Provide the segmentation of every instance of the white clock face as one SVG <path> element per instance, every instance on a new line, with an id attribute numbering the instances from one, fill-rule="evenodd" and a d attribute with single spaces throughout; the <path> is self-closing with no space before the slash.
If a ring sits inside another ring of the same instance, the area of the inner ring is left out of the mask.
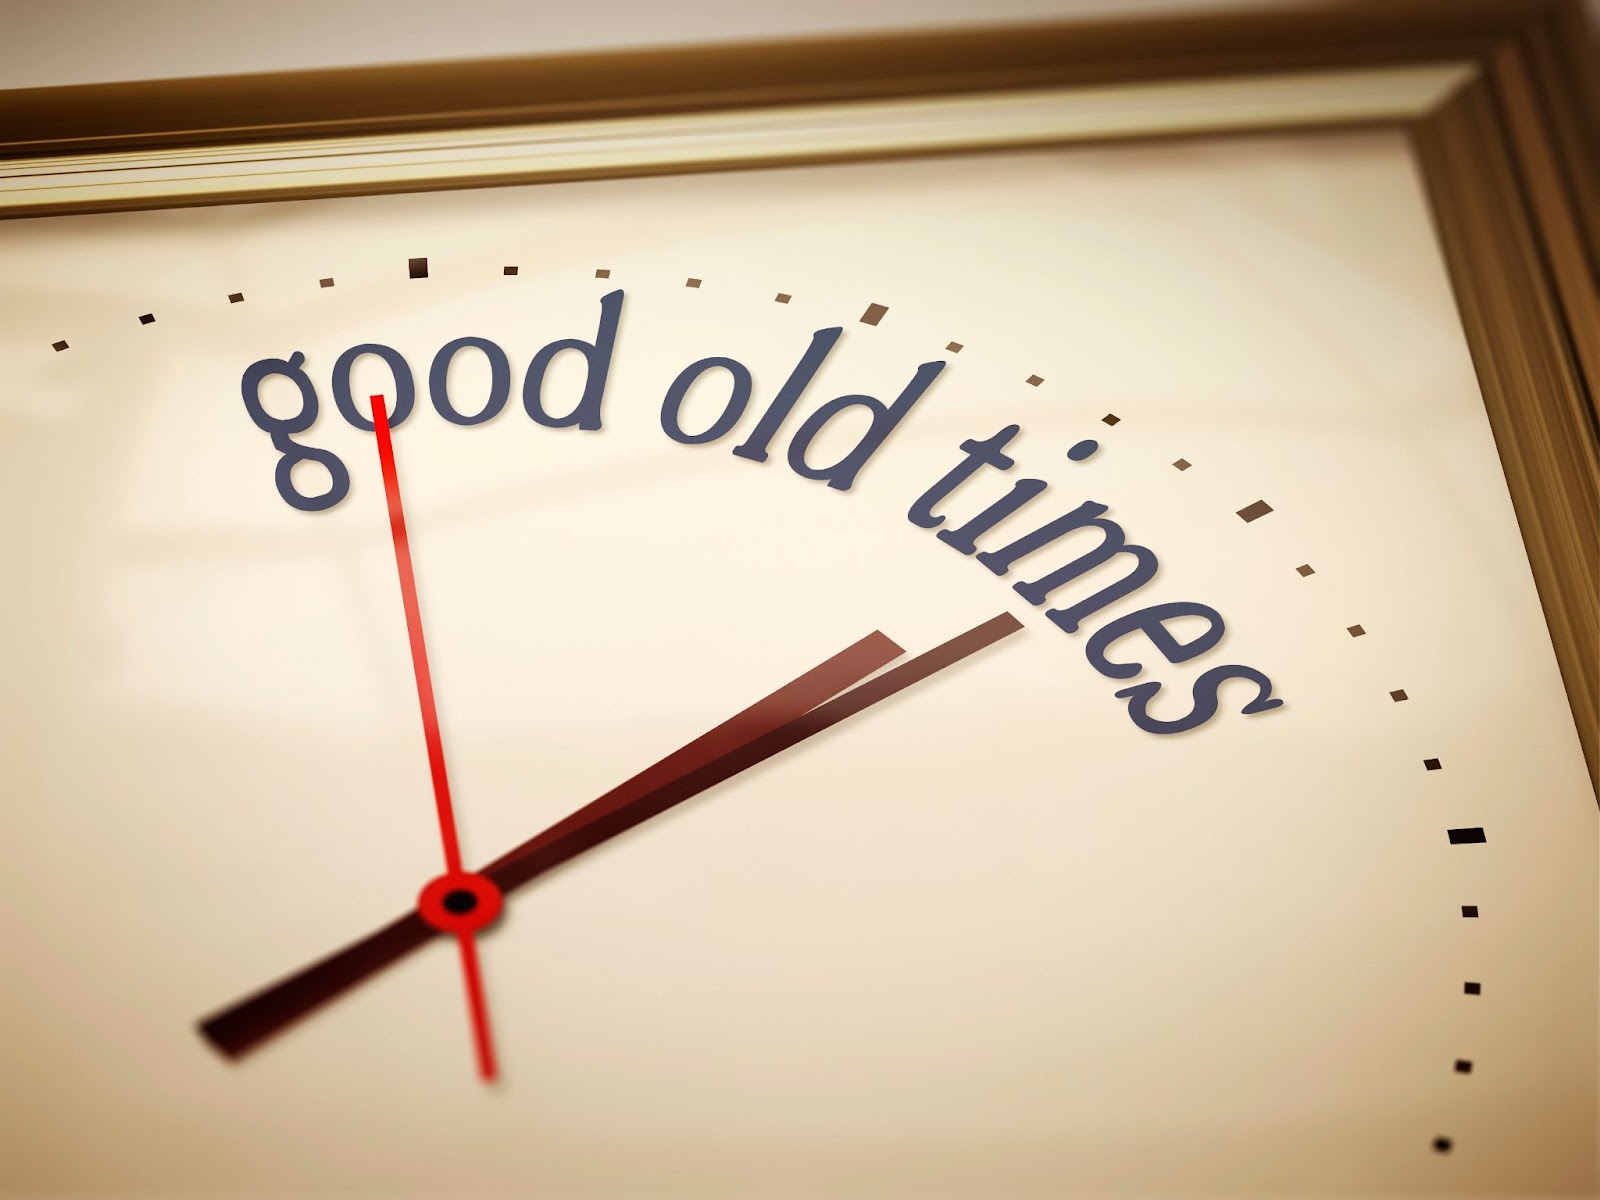
<path id="1" fill-rule="evenodd" d="M 18 222 L 0 228 L 7 291 L 0 480 L 6 496 L 4 863 L 4 1184 L 28 1190 L 321 1194 L 361 1187 L 455 1195 L 1583 1191 L 1595 1160 L 1596 808 L 1424 203 L 1399 136 L 1364 134 L 964 158 Z M 444 864 L 376 438 L 341 412 L 399 400 L 395 369 L 360 345 L 389 347 L 415 392 L 392 437 L 463 860 L 481 866 L 878 629 L 912 657 L 1005 613 L 1015 632 L 508 893 L 500 921 L 475 935 L 500 1078 L 477 1079 L 456 948 L 441 935 L 228 1058 L 195 1025 L 409 912 Z M 254 363 L 297 356 L 318 415 L 287 373 L 242 380 Z M 436 354 L 467 337 L 441 382 L 429 386 Z M 699 381 L 663 410 L 676 378 L 699 362 Z M 278 475 L 304 445 L 325 458 Z"/>

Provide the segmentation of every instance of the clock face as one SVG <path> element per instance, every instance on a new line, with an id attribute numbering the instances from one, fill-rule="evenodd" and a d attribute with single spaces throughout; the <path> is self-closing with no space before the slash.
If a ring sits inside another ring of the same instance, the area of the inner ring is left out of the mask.
<path id="1" fill-rule="evenodd" d="M 1399 135 L 1374 133 L 988 156 L 16 222 L 2 227 L 5 610 L 4 1183 L 17 1191 L 639 1195 L 1583 1191 L 1593 1179 L 1596 1084 L 1596 807 L 1423 199 Z M 609 793 L 606 807 L 521 852 L 528 839 Z M 466 877 L 417 899 L 453 862 Z"/>

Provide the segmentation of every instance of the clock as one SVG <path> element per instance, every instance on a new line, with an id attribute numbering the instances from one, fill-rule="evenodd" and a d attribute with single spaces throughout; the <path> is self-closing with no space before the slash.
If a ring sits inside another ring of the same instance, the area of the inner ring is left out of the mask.
<path id="1" fill-rule="evenodd" d="M 1581 1192 L 1593 1178 L 1596 1070 L 1596 809 L 1581 741 L 1425 198 L 1402 135 L 1351 130 L 1184 143 L 1064 148 L 38 219 L 4 224 L 7 511 L 4 905 L 7 1185 L 20 1191 L 625 1195 Z"/>

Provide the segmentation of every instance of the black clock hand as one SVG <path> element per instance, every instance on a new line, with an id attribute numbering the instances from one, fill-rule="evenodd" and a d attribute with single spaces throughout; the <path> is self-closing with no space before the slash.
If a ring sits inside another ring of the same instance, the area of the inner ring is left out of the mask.
<path id="1" fill-rule="evenodd" d="M 901 655 L 903 650 L 882 634 L 874 632 L 639 773 L 491 864 L 494 868 L 508 868 L 517 857 L 548 845 L 551 839 L 651 793 L 802 714 Z M 303 1016 L 432 940 L 439 931 L 414 909 L 367 936 L 303 968 L 200 1022 L 200 1032 L 225 1054 L 237 1058 Z"/>
<path id="2" fill-rule="evenodd" d="M 495 861 L 482 872 L 505 892 L 511 891 L 577 855 L 856 714 L 1017 631 L 1022 626 L 1011 614 L 1002 614 L 775 727 L 753 732 L 746 718 L 781 695 L 780 691 L 586 807 Z M 228 1057 L 241 1057 L 302 1016 L 397 961 L 437 935 L 414 911 L 309 967 L 200 1022 L 200 1032 Z M 876 666 L 858 670 L 861 663 L 892 649 L 877 665 L 895 658 L 901 651 L 881 635 L 873 635 L 788 686 L 793 689 L 822 671 L 859 671 L 825 696 L 869 674 Z M 692 760 L 691 749 L 735 725 L 742 725 L 744 738 L 707 761 L 675 773 L 666 766 L 683 754 L 683 766 Z M 660 781 L 634 790 L 621 803 L 602 803 L 653 773 Z M 880 638 L 865 658 L 845 659 Z"/>

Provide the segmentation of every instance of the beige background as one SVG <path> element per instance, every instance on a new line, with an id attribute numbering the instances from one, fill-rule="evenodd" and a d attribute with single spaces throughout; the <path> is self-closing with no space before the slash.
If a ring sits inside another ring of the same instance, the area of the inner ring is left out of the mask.
<path id="1" fill-rule="evenodd" d="M 748 0 L 600 0 L 576 6 L 539 0 L 460 0 L 446 7 L 413 0 L 266 0 L 248 5 L 197 0 L 48 0 L 0 0 L 0 14 L 9 35 L 0 48 L 0 77 L 8 88 L 522 54 L 536 54 L 999 23 L 1296 7 L 1301 0 L 975 0 L 812 0 L 804 4 L 753 3 Z"/>
<path id="2" fill-rule="evenodd" d="M 446 6 L 418 0 L 260 0 L 251 4 L 187 0 L 0 0 L 0 25 L 8 34 L 0 46 L 0 87 L 27 87 L 526 54 L 556 53 L 1004 23 L 1140 18 L 1215 12 L 1256 12 L 1309 7 L 1314 0 L 812 0 L 800 5 L 734 0 L 591 0 L 579 5 L 544 0 L 455 0 Z M 1585 0 L 1592 26 L 1600 23 L 1600 0 Z"/>
<path id="3" fill-rule="evenodd" d="M 1595 1179 L 1596 811 L 1414 172 L 1399 137 L 1374 133 L 1006 156 L 15 223 L 5 227 L 4 548 L 18 581 L 5 595 L 4 1066 L 3 1179 L 15 1190 L 633 1194 L 1586 1193 Z M 468 332 L 497 338 L 519 368 L 544 341 L 587 331 L 609 286 L 629 295 L 604 434 L 552 433 L 512 408 L 489 426 L 460 430 L 423 411 L 397 438 L 468 855 L 487 858 L 875 626 L 916 651 L 1009 606 L 1029 628 L 985 657 L 580 861 L 518 899 L 484 951 L 507 1080 L 489 1093 L 471 1080 L 453 955 L 438 945 L 238 1067 L 216 1060 L 188 1028 L 193 1018 L 394 915 L 437 868 L 437 850 L 370 441 L 333 420 L 325 371 L 351 342 L 390 341 L 420 370 L 441 342 Z M 1201 599 L 1228 616 L 1228 640 L 1174 684 L 1221 660 L 1270 673 L 1287 707 L 1165 740 L 1138 733 L 1080 649 L 994 578 L 903 520 L 907 503 L 954 460 L 956 443 L 1019 421 L 1021 468 L 1052 483 L 1045 516 L 1092 497 L 1163 560 L 1151 599 Z M 654 414 L 664 384 L 694 356 L 734 354 L 768 397 L 815 327 L 842 322 L 846 341 L 809 403 L 846 390 L 891 393 L 952 338 L 967 348 L 850 495 L 661 435 Z M 291 512 L 271 488 L 272 453 L 236 397 L 245 363 L 303 349 L 330 403 L 316 436 L 352 464 L 351 500 L 321 516 Z M 1450 847 L 1446 827 L 1485 825 L 1487 846 Z M 1085 435 L 1106 448 L 1083 466 L 1063 455 Z M 1278 511 L 1248 526 L 1233 511 L 1263 497 Z M 855 322 L 869 301 L 891 308 L 877 329 Z M 433 261 L 427 282 L 404 278 L 413 254 Z"/>

